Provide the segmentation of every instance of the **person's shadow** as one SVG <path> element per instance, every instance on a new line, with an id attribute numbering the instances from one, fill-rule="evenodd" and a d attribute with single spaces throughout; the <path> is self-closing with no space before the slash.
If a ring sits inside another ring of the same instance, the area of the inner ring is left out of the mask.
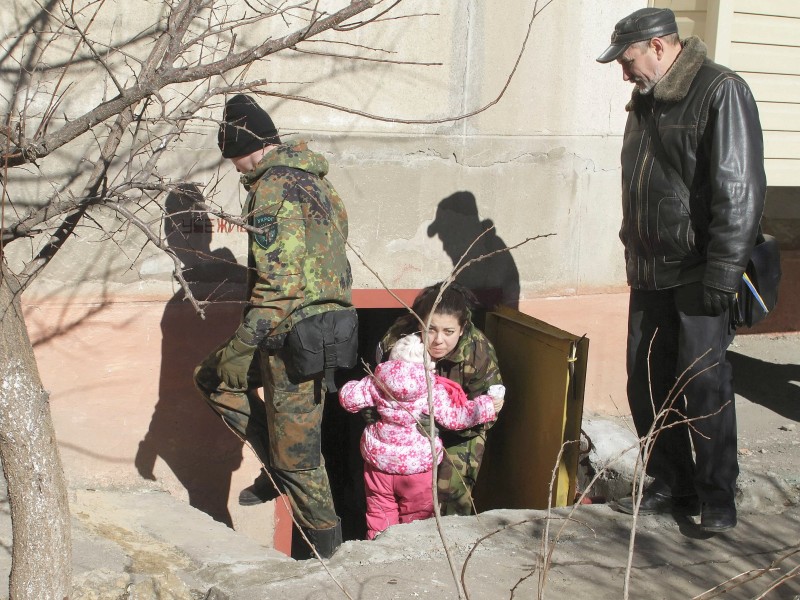
<path id="1" fill-rule="evenodd" d="M 498 235 L 490 219 L 480 220 L 475 197 L 470 191 L 459 191 L 443 199 L 438 205 L 435 218 L 427 230 L 428 237 L 438 236 L 446 252 L 455 266 L 480 257 L 487 257 L 470 265 L 458 274 L 455 281 L 472 291 L 480 301 L 484 308 L 490 309 L 499 304 L 518 309 L 520 290 L 519 274 L 513 258 L 505 243 Z"/>
<path id="2" fill-rule="evenodd" d="M 733 368 L 735 392 L 751 402 L 761 405 L 786 418 L 800 422 L 800 365 L 794 364 L 777 364 L 755 358 L 729 350 L 726 355 Z"/>
<path id="3" fill-rule="evenodd" d="M 198 316 L 181 289 L 167 302 L 161 322 L 162 339 L 159 396 L 148 431 L 139 445 L 134 464 L 142 478 L 155 480 L 154 468 L 158 456 L 162 459 L 188 493 L 190 505 L 204 512 L 216 520 L 232 527 L 232 519 L 227 507 L 232 473 L 241 465 L 243 444 L 228 430 L 194 387 L 192 369 L 237 326 L 240 310 L 239 305 L 218 302 L 241 297 L 247 269 L 237 263 L 233 254 L 227 247 L 211 251 L 212 223 L 206 213 L 195 210 L 195 201 L 202 199 L 198 190 L 189 188 L 178 192 L 171 192 L 165 201 L 164 235 L 169 246 L 182 262 L 184 275 L 193 294 L 200 300 L 214 300 L 205 308 L 205 320 Z"/>

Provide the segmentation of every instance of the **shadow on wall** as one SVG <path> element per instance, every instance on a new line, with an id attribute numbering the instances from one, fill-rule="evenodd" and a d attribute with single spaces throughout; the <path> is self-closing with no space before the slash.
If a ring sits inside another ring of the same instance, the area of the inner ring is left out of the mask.
<path id="1" fill-rule="evenodd" d="M 768 186 L 764 212 L 761 223 L 764 233 L 772 235 L 780 242 L 782 278 L 780 284 L 778 304 L 771 315 L 751 329 L 742 329 L 739 334 L 758 334 L 780 332 L 800 331 L 800 304 L 795 301 L 800 291 L 800 187 Z"/>
<path id="2" fill-rule="evenodd" d="M 164 235 L 169 246 L 182 262 L 184 275 L 193 294 L 199 300 L 214 300 L 206 309 L 206 319 L 200 319 L 180 289 L 167 303 L 161 322 L 162 338 L 159 396 L 148 431 L 140 444 L 134 461 L 139 474 L 146 479 L 155 480 L 154 468 L 157 457 L 162 459 L 188 493 L 190 504 L 220 522 L 232 527 L 232 520 L 227 507 L 232 473 L 239 467 L 242 459 L 242 444 L 205 403 L 193 384 L 193 369 L 215 347 L 224 341 L 220 336 L 234 331 L 242 308 L 237 304 L 218 301 L 241 296 L 241 287 L 246 278 L 246 268 L 237 264 L 233 254 L 227 247 L 211 251 L 212 224 L 206 212 L 194 211 L 195 201 L 203 199 L 197 189 L 187 189 L 169 195 L 165 203 Z"/>
<path id="3" fill-rule="evenodd" d="M 489 219 L 480 220 L 475 197 L 470 191 L 459 191 L 443 199 L 438 205 L 435 218 L 428 228 L 428 237 L 438 236 L 446 252 L 455 266 L 483 256 L 487 257 L 466 267 L 456 278 L 457 282 L 474 292 L 484 307 L 488 309 L 499 304 L 518 309 L 520 292 L 519 274 L 513 258 L 507 247 L 494 228 L 494 223 Z"/>

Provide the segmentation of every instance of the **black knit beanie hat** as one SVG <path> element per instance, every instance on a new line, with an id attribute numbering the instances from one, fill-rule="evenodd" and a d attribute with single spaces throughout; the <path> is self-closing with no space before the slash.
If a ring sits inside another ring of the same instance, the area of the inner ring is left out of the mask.
<path id="1" fill-rule="evenodd" d="M 239 94 L 227 100 L 224 111 L 223 121 L 220 125 L 218 135 L 218 144 L 224 158 L 234 158 L 248 155 L 268 145 L 281 143 L 278 133 L 270 117 L 250 96 Z"/>

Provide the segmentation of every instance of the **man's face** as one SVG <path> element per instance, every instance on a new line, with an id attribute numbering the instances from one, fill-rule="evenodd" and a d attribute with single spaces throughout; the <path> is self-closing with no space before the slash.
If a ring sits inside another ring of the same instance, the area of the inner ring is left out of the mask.
<path id="1" fill-rule="evenodd" d="M 247 173 L 256 168 L 263 157 L 277 145 L 268 145 L 250 154 L 230 158 L 231 162 L 239 173 Z"/>
<path id="2" fill-rule="evenodd" d="M 230 159 L 232 163 L 236 169 L 239 173 L 244 173 L 248 172 L 254 168 L 258 161 L 254 162 L 251 154 L 243 156 L 237 157 L 233 157 Z"/>
<path id="3" fill-rule="evenodd" d="M 616 61 L 622 66 L 623 80 L 633 82 L 642 94 L 648 94 L 663 76 L 662 66 L 652 41 L 645 47 L 636 44 L 629 47 Z"/>

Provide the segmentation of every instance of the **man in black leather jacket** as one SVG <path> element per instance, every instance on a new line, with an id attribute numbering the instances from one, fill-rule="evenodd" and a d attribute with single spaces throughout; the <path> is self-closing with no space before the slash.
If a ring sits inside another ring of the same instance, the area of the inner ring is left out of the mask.
<path id="1" fill-rule="evenodd" d="M 623 218 L 620 236 L 624 246 L 630 294 L 627 359 L 629 404 L 638 433 L 642 438 L 660 432 L 643 450 L 652 482 L 642 496 L 638 514 L 680 511 L 690 515 L 700 513 L 700 528 L 713 533 L 736 526 L 735 488 L 738 470 L 732 372 L 725 353 L 735 334 L 732 318 L 738 284 L 755 243 L 766 190 L 761 129 L 756 104 L 746 83 L 734 72 L 707 59 L 705 44 L 694 36 L 680 42 L 674 15 L 669 9 L 644 8 L 617 22 L 610 46 L 597 60 L 604 64 L 615 60 L 621 65 L 624 79 L 635 84 L 621 151 Z M 619 501 L 619 509 L 632 514 L 636 503 L 631 497 Z M 663 151 L 654 136 L 660 137 Z"/>

